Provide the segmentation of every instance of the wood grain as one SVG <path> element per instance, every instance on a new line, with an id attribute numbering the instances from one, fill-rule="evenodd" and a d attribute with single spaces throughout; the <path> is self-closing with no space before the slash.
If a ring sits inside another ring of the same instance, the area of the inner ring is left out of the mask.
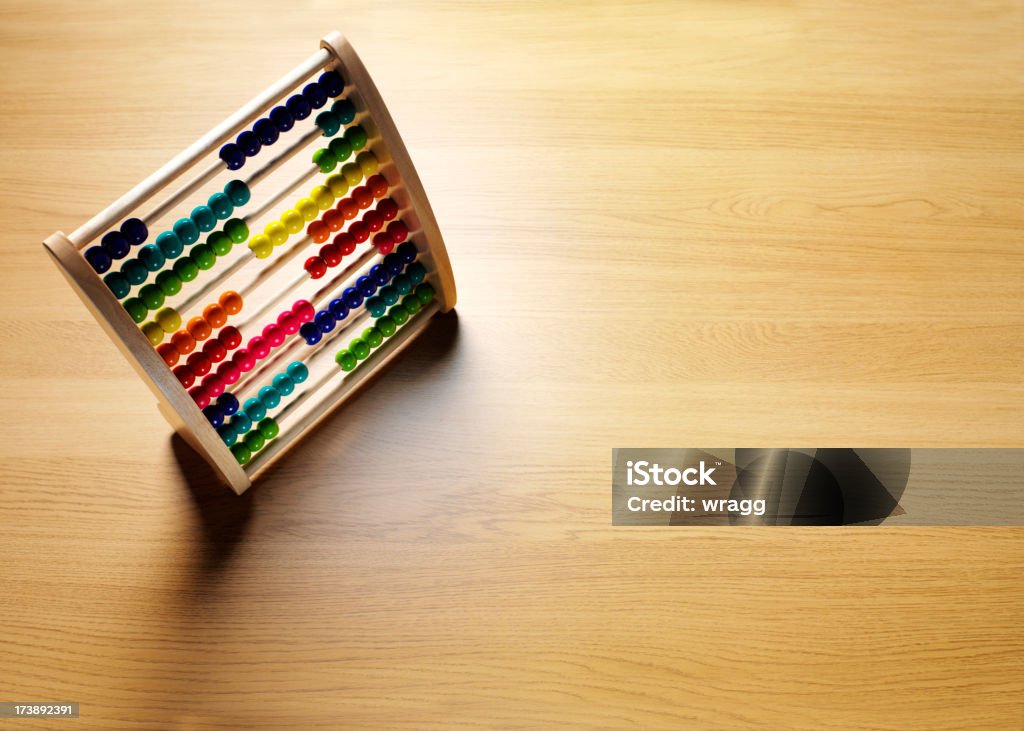
<path id="1" fill-rule="evenodd" d="M 80 700 L 85 729 L 564 727 L 742 729 L 1020 729 L 1024 723 L 1023 536 L 1019 529 L 952 528 L 627 530 L 610 528 L 610 449 L 619 446 L 1024 446 L 1024 249 L 1024 7 L 1022 3 L 422 3 L 125 3 L 0 2 L 2 254 L 0 272 L 0 694 L 6 700 Z M 373 75 L 411 152 L 447 242 L 460 294 L 457 318 L 438 320 L 395 366 L 240 499 L 227 491 L 166 427 L 149 394 L 39 249 L 42 237 L 86 221 L 308 52 L 312 41 L 336 26 L 350 38 Z"/>

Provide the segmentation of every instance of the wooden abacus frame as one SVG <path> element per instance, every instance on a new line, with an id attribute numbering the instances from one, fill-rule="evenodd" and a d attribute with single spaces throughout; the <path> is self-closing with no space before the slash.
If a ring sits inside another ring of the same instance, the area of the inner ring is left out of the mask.
<path id="1" fill-rule="evenodd" d="M 392 359 L 427 326 L 434 313 L 450 311 L 455 305 L 456 291 L 449 259 L 436 221 L 415 168 L 379 92 L 351 44 L 336 30 L 320 40 L 320 49 L 138 185 L 70 235 L 58 231 L 46 239 L 43 245 L 89 310 L 157 397 L 160 411 L 179 435 L 195 449 L 236 493 L 241 494 L 286 451 L 361 388 L 371 376 Z M 368 360 L 350 373 L 337 373 L 338 383 L 328 384 L 311 407 L 245 466 L 240 465 L 201 410 L 128 313 L 81 253 L 86 246 L 211 152 L 318 71 L 337 69 L 345 80 L 345 97 L 352 101 L 369 138 L 368 148 L 375 154 L 410 233 L 408 239 L 415 244 L 437 299 L 370 354 Z"/>

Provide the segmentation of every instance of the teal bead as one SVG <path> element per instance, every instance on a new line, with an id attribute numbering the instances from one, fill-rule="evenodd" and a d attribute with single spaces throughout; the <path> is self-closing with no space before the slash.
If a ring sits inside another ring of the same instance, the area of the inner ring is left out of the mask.
<path id="1" fill-rule="evenodd" d="M 184 245 L 190 245 L 198 241 L 200 232 L 198 226 L 189 218 L 181 218 L 173 226 L 173 231 L 178 237 Z"/>
<path id="2" fill-rule="evenodd" d="M 125 262 L 121 267 L 121 271 L 132 285 L 139 285 L 146 281 L 149 272 L 143 264 L 137 260 L 132 259 Z"/>
<path id="3" fill-rule="evenodd" d="M 234 218 L 227 221 L 224 226 L 224 230 L 234 243 L 241 243 L 247 240 L 249 236 L 249 230 L 244 220 L 238 218 Z"/>
<path id="4" fill-rule="evenodd" d="M 295 385 L 294 381 L 285 373 L 282 373 L 275 376 L 272 382 L 273 387 L 284 397 L 288 396 L 294 391 Z"/>
<path id="5" fill-rule="evenodd" d="M 260 400 L 256 398 L 247 399 L 243 408 L 246 416 L 253 421 L 256 422 L 262 419 L 266 416 L 266 408 Z"/>
<path id="6" fill-rule="evenodd" d="M 192 220 L 201 232 L 211 232 L 216 226 L 217 222 L 217 218 L 210 206 L 202 205 L 196 207 L 192 212 L 190 216 Z"/>
<path id="7" fill-rule="evenodd" d="M 238 440 L 238 433 L 233 424 L 229 423 L 223 425 L 218 429 L 218 433 L 221 437 L 226 446 L 232 446 Z"/>
<path id="8" fill-rule="evenodd" d="M 235 207 L 243 206 L 248 203 L 251 197 L 251 193 L 246 183 L 240 180 L 231 180 L 225 185 L 224 192 L 229 198 Z"/>
<path id="9" fill-rule="evenodd" d="M 131 284 L 125 275 L 120 272 L 111 272 L 104 277 L 104 282 L 117 299 L 121 299 L 127 296 L 131 288 Z"/>
<path id="10" fill-rule="evenodd" d="M 164 266 L 166 259 L 159 246 L 155 244 L 147 244 L 140 249 L 137 256 L 140 262 L 151 272 L 155 272 L 160 270 Z"/>
<path id="11" fill-rule="evenodd" d="M 280 404 L 282 396 L 273 386 L 264 386 L 259 390 L 258 395 L 259 400 L 264 406 L 268 410 L 275 408 Z"/>
<path id="12" fill-rule="evenodd" d="M 395 276 L 391 285 L 396 289 L 399 295 L 405 295 L 412 291 L 413 284 L 405 273 Z"/>
<path id="13" fill-rule="evenodd" d="M 198 275 L 199 269 L 190 257 L 186 256 L 175 263 L 172 270 L 181 278 L 183 282 L 192 282 Z"/>
<path id="14" fill-rule="evenodd" d="M 338 162 L 343 162 L 351 156 L 352 152 L 352 147 L 350 142 L 343 137 L 339 137 L 334 139 L 329 143 L 328 148 Z"/>
<path id="15" fill-rule="evenodd" d="M 140 289 L 139 297 L 149 310 L 155 310 L 161 307 L 164 303 L 165 297 L 159 286 L 155 284 L 147 284 Z"/>
<path id="16" fill-rule="evenodd" d="M 332 112 L 326 111 L 320 113 L 315 120 L 315 125 L 322 130 L 323 136 L 330 137 L 336 134 L 339 130 L 341 126 L 341 120 Z"/>
<path id="17" fill-rule="evenodd" d="M 302 384 L 308 377 L 308 368 L 300 361 L 293 362 L 287 367 L 286 372 L 289 378 L 296 384 Z"/>
<path id="18" fill-rule="evenodd" d="M 208 238 L 206 243 L 218 258 L 227 255 L 231 251 L 234 244 L 229 236 L 222 231 L 214 231 Z"/>
<path id="19" fill-rule="evenodd" d="M 172 296 L 181 291 L 183 285 L 182 280 L 175 272 L 168 270 L 158 274 L 156 278 L 156 284 L 166 296 Z"/>
<path id="20" fill-rule="evenodd" d="M 409 278 L 413 285 L 417 285 L 423 281 L 426 271 L 423 265 L 419 261 L 409 264 L 405 271 L 405 273 Z"/>
<path id="21" fill-rule="evenodd" d="M 387 307 L 381 297 L 377 296 L 369 297 L 365 302 L 365 306 L 370 315 L 375 318 L 383 315 Z"/>
<path id="22" fill-rule="evenodd" d="M 140 298 L 136 297 L 131 297 L 123 302 L 123 307 L 137 324 L 142 323 L 146 318 L 148 314 L 148 310 Z"/>
<path id="23" fill-rule="evenodd" d="M 181 254 L 184 249 L 184 244 L 174 231 L 165 231 L 156 238 L 155 242 L 164 255 L 166 259 L 176 259 Z"/>
<path id="24" fill-rule="evenodd" d="M 235 430 L 237 435 L 242 435 L 248 432 L 252 426 L 252 421 L 245 413 L 237 413 L 232 419 L 230 423 Z"/>
<path id="25" fill-rule="evenodd" d="M 342 124 L 348 125 L 354 120 L 356 111 L 353 103 L 347 99 L 340 99 L 333 103 L 330 111 L 336 115 Z"/>
<path id="26" fill-rule="evenodd" d="M 400 294 L 396 286 L 390 285 L 386 285 L 379 290 L 378 295 L 385 303 L 389 307 L 393 305 L 398 301 Z"/>
<path id="27" fill-rule="evenodd" d="M 234 209 L 232 202 L 228 195 L 222 192 L 216 192 L 209 197 L 208 202 L 208 206 L 218 220 L 224 220 L 230 217 Z"/>

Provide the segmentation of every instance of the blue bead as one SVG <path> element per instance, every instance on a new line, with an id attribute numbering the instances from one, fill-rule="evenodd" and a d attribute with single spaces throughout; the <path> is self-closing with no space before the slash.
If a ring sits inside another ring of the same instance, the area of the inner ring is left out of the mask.
<path id="1" fill-rule="evenodd" d="M 231 446 L 238 440 L 238 434 L 233 424 L 224 424 L 218 429 L 218 433 L 222 439 L 226 446 Z"/>
<path id="2" fill-rule="evenodd" d="M 224 415 L 217 405 L 211 404 L 203 409 L 203 413 L 211 424 L 216 429 L 223 425 Z"/>
<path id="3" fill-rule="evenodd" d="M 122 224 L 120 229 L 127 239 L 130 245 L 138 245 L 145 241 L 148 236 L 148 231 L 146 225 L 139 218 L 128 218 Z"/>
<path id="4" fill-rule="evenodd" d="M 266 408 L 260 400 L 256 398 L 250 398 L 245 401 L 244 409 L 245 415 L 254 422 L 256 422 L 262 419 L 266 416 Z"/>
<path id="5" fill-rule="evenodd" d="M 275 408 L 281 403 L 281 395 L 276 389 L 271 386 L 264 386 L 259 390 L 258 395 L 259 400 L 267 410 Z"/>
<path id="6" fill-rule="evenodd" d="M 164 265 L 166 260 L 164 255 L 159 246 L 155 244 L 147 244 L 140 249 L 137 258 L 150 272 L 155 272 L 160 270 Z"/>
<path id="7" fill-rule="evenodd" d="M 338 322 L 339 321 L 344 320 L 348 314 L 348 309 L 343 300 L 341 299 L 334 299 L 328 304 L 328 309 Z"/>
<path id="8" fill-rule="evenodd" d="M 336 70 L 332 70 L 321 74 L 317 82 L 326 94 L 330 97 L 335 97 L 342 93 L 345 85 L 344 80 Z"/>
<path id="9" fill-rule="evenodd" d="M 308 369 L 301 361 L 294 361 L 286 368 L 286 372 L 290 379 L 296 384 L 302 384 L 308 377 Z"/>
<path id="10" fill-rule="evenodd" d="M 211 232 L 216 226 L 217 217 L 209 206 L 201 205 L 192 210 L 190 217 L 197 227 L 202 232 Z"/>
<path id="11" fill-rule="evenodd" d="M 409 264 L 416 260 L 417 254 L 416 246 L 411 241 L 406 241 L 397 248 L 396 252 L 405 264 Z"/>
<path id="12" fill-rule="evenodd" d="M 217 399 L 217 405 L 226 416 L 230 416 L 236 414 L 239 408 L 239 403 L 237 397 L 230 393 L 224 393 Z"/>
<path id="13" fill-rule="evenodd" d="M 390 278 L 389 274 L 385 268 L 378 264 L 373 266 L 369 271 L 369 276 L 374 280 L 378 287 L 387 284 Z"/>
<path id="14" fill-rule="evenodd" d="M 221 220 L 225 220 L 230 217 L 234 210 L 234 206 L 229 196 L 223 192 L 216 192 L 209 197 L 208 202 L 208 206 L 213 212 L 217 219 Z"/>
<path id="15" fill-rule="evenodd" d="M 122 259 L 130 252 L 130 245 L 124 234 L 119 231 L 111 231 L 104 235 L 101 241 L 101 245 L 108 255 L 113 259 Z"/>
<path id="16" fill-rule="evenodd" d="M 366 308 L 370 315 L 375 318 L 380 317 L 385 313 L 386 307 L 384 302 L 381 297 L 374 296 L 366 300 Z"/>
<path id="17" fill-rule="evenodd" d="M 237 435 L 241 436 L 249 431 L 252 426 L 252 421 L 245 413 L 239 412 L 231 419 L 231 425 L 234 429 Z"/>
<path id="18" fill-rule="evenodd" d="M 369 276 L 365 275 L 359 277 L 356 281 L 356 286 L 365 297 L 370 297 L 376 292 L 377 286 L 376 282 Z"/>
<path id="19" fill-rule="evenodd" d="M 193 244 L 198 240 L 200 232 L 195 222 L 188 218 L 181 218 L 172 227 L 173 231 L 184 245 L 189 245 Z"/>
<path id="20" fill-rule="evenodd" d="M 314 82 L 306 85 L 302 91 L 302 96 L 310 105 L 314 109 L 319 109 L 325 105 L 328 97 L 326 92 L 319 84 Z"/>
<path id="21" fill-rule="evenodd" d="M 237 136 L 236 143 L 238 146 L 247 157 L 252 157 L 258 154 L 262 146 L 258 137 L 253 131 L 244 131 Z"/>
<path id="22" fill-rule="evenodd" d="M 291 112 L 285 106 L 276 106 L 268 115 L 269 119 L 276 127 L 281 132 L 285 132 L 291 129 L 294 125 L 295 120 Z"/>
<path id="23" fill-rule="evenodd" d="M 322 333 L 327 333 L 333 330 L 336 324 L 336 319 L 329 309 L 327 309 L 317 313 L 314 318 L 314 323 Z"/>
<path id="24" fill-rule="evenodd" d="M 156 244 L 167 259 L 175 259 L 182 253 L 184 246 L 179 237 L 172 231 L 165 231 L 156 237 Z"/>
<path id="25" fill-rule="evenodd" d="M 239 146 L 233 143 L 227 143 L 220 149 L 219 156 L 229 170 L 236 170 L 242 168 L 245 162 L 245 154 Z"/>
<path id="26" fill-rule="evenodd" d="M 287 109 L 293 116 L 296 120 L 302 120 L 308 117 L 311 113 L 312 109 L 308 101 L 301 94 L 297 94 L 292 96 L 287 100 L 285 105 Z"/>
<path id="27" fill-rule="evenodd" d="M 383 264 L 385 268 L 392 277 L 400 273 L 404 267 L 404 264 L 401 259 L 402 258 L 393 252 L 384 257 Z"/>
<path id="28" fill-rule="evenodd" d="M 253 126 L 253 130 L 262 145 L 271 145 L 275 143 L 279 137 L 279 130 L 271 120 L 265 118 L 257 121 Z"/>
<path id="29" fill-rule="evenodd" d="M 357 289 L 349 287 L 343 293 L 342 298 L 346 306 L 351 310 L 358 308 L 363 303 L 363 296 Z"/>
<path id="30" fill-rule="evenodd" d="M 305 340 L 307 345 L 316 345 L 322 338 L 322 334 L 319 328 L 311 322 L 305 322 L 300 328 L 299 333 Z"/>
<path id="31" fill-rule="evenodd" d="M 387 306 L 392 306 L 399 300 L 399 293 L 394 285 L 386 285 L 379 290 L 379 295 Z"/>
<path id="32" fill-rule="evenodd" d="M 272 383 L 273 387 L 283 396 L 289 396 L 294 390 L 295 384 L 289 376 L 285 373 L 280 373 L 273 378 Z"/>
<path id="33" fill-rule="evenodd" d="M 112 258 L 103 247 L 98 245 L 89 248 L 84 255 L 86 259 L 92 267 L 96 273 L 101 274 L 109 270 L 112 264 Z"/>

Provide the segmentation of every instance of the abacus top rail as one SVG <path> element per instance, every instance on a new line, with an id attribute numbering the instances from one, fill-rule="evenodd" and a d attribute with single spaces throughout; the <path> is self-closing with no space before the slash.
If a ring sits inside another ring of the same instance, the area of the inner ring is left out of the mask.
<path id="1" fill-rule="evenodd" d="M 336 59 L 329 49 L 321 48 L 255 97 L 116 201 L 73 232 L 68 238 L 77 249 L 82 249 L 102 233 L 150 198 L 170 181 L 227 140 L 231 135 L 260 114 L 318 70 L 326 67 Z"/>

